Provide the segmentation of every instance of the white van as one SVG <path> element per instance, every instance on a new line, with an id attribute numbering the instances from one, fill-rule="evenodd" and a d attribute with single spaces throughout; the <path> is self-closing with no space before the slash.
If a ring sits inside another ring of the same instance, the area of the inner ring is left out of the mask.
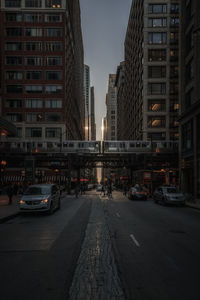
<path id="1" fill-rule="evenodd" d="M 43 211 L 43 212 L 47 211 L 52 214 L 55 209 L 60 209 L 60 192 L 56 185 L 54 184 L 34 184 L 36 185 L 31 185 L 27 188 L 19 201 L 19 209 L 24 212 L 37 211 Z"/>

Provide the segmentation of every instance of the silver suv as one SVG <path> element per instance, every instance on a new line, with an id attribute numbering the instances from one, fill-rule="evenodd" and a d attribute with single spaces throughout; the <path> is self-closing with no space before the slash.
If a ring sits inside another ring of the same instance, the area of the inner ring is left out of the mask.
<path id="1" fill-rule="evenodd" d="M 155 203 L 159 203 L 159 202 L 164 205 L 169 204 L 184 205 L 185 203 L 185 199 L 184 194 L 178 191 L 176 187 L 172 186 L 160 186 L 162 187 L 158 187 L 153 194 L 153 198 L 155 202 Z"/>
<path id="2" fill-rule="evenodd" d="M 54 210 L 60 208 L 60 192 L 56 185 L 52 184 L 34 184 L 36 185 L 31 185 L 27 188 L 19 201 L 19 206 L 20 210 L 25 212 L 26 211 L 47 211 L 52 214 Z"/>

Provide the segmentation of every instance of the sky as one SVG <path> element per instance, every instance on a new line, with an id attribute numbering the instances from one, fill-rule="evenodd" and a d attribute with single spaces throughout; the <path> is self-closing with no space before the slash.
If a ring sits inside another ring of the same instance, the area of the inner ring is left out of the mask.
<path id="1" fill-rule="evenodd" d="M 95 114 L 97 129 L 97 140 L 101 139 L 101 124 L 102 118 L 106 116 L 106 107 L 105 102 L 108 85 L 108 80 L 109 74 L 115 74 L 118 66 L 124 59 L 124 45 L 125 37 L 132 0 L 80 0 L 81 16 L 82 29 L 84 49 L 84 63 L 90 66 L 90 76 L 91 86 L 94 86 L 95 96 Z"/>

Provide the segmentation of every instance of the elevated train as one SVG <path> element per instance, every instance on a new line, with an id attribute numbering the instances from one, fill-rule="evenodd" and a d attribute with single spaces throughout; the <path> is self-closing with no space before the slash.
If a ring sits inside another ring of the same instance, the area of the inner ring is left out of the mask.
<path id="1" fill-rule="evenodd" d="M 11 142 L 3 141 L 0 142 L 0 152 L 10 152 L 41 153 L 50 152 L 57 153 L 61 152 L 64 153 L 80 153 L 87 154 L 92 153 L 97 154 L 128 153 L 159 152 L 178 151 L 178 141 L 115 141 L 80 141 L 76 140 L 59 142 L 50 140 L 48 141 L 33 141 L 29 140 L 19 141 L 21 140 L 16 140 Z"/>

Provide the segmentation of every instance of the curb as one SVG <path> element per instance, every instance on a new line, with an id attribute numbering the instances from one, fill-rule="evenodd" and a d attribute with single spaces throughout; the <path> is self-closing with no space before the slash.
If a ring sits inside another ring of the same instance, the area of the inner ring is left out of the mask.
<path id="1" fill-rule="evenodd" d="M 200 206 L 195 204 L 186 202 L 185 204 L 187 207 L 194 208 L 195 209 L 200 210 Z"/>
<path id="2" fill-rule="evenodd" d="M 19 215 L 19 212 L 15 213 L 14 213 L 10 215 L 3 217 L 0 218 L 0 224 L 1 224 L 9 220 L 14 218 Z"/>

